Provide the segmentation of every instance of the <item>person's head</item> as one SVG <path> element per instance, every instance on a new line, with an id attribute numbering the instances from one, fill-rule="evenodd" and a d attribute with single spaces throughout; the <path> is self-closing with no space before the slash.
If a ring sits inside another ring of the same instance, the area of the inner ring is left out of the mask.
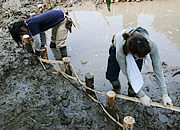
<path id="1" fill-rule="evenodd" d="M 9 26 L 9 30 L 12 37 L 18 44 L 18 47 L 21 43 L 22 45 L 22 40 L 21 36 L 25 34 L 28 34 L 28 30 L 24 22 L 25 21 L 18 21 L 20 22 L 15 22 L 13 25 Z"/>
<path id="2" fill-rule="evenodd" d="M 122 35 L 126 42 L 125 43 L 123 46 L 123 51 L 126 56 L 128 53 L 132 53 L 131 54 L 140 58 L 142 58 L 146 57 L 147 54 L 150 53 L 151 49 L 150 48 L 149 43 L 146 38 L 142 35 L 141 34 L 129 33 L 125 33 Z"/>

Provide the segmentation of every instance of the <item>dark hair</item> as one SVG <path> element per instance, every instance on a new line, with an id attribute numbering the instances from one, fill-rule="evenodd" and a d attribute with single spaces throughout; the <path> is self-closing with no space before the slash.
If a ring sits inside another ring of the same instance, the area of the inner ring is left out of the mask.
<path id="1" fill-rule="evenodd" d="M 149 43 L 146 38 L 141 35 L 137 34 L 138 35 L 133 35 L 128 38 L 123 46 L 123 51 L 126 56 L 129 52 L 130 53 L 133 55 L 137 55 L 138 57 L 142 57 L 146 56 L 149 52 L 150 54 L 151 49 L 150 48 Z"/>
<path id="2" fill-rule="evenodd" d="M 8 27 L 11 35 L 14 40 L 18 43 L 18 47 L 19 46 L 21 42 L 22 45 L 22 40 L 20 36 L 21 36 L 23 31 L 21 29 L 22 26 L 26 26 L 24 22 L 25 21 L 18 21 L 20 22 L 16 22 L 12 25 L 11 25 Z"/>

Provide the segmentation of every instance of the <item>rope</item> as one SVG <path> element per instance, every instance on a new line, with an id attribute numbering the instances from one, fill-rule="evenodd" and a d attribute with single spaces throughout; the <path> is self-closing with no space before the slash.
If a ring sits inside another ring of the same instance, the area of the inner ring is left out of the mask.
<path id="1" fill-rule="evenodd" d="M 96 90 L 90 88 L 86 86 L 84 82 L 81 81 L 77 75 L 78 74 L 74 74 L 76 75 L 76 78 L 72 76 L 68 75 L 60 70 L 60 69 L 57 70 L 60 71 L 56 73 L 61 73 L 64 77 L 69 78 L 76 81 L 80 82 L 81 85 L 87 89 L 93 92 L 102 94 L 107 95 L 107 92 Z M 178 107 L 169 105 L 165 106 L 161 103 L 153 102 L 151 102 L 151 105 L 157 107 L 163 108 L 175 111 L 180 112 L 180 108 Z M 116 97 L 119 98 L 135 102 L 142 103 L 140 100 L 140 99 L 133 97 L 126 96 L 124 95 L 116 94 Z M 44 62 L 50 63 L 54 64 L 53 63 L 61 62 L 59 61 L 51 60 L 47 60 L 40 58 L 39 59 Z M 73 70 L 75 73 L 74 68 L 72 65 L 73 64 L 71 64 Z"/>

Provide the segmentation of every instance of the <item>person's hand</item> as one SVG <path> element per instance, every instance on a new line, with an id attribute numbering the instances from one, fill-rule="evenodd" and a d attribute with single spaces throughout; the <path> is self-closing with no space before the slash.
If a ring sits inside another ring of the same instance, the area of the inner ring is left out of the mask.
<path id="1" fill-rule="evenodd" d="M 150 107 L 151 104 L 149 104 L 153 101 L 146 95 L 145 96 L 140 98 L 141 101 L 143 105 Z"/>
<path id="2" fill-rule="evenodd" d="M 172 102 L 172 101 L 168 95 L 169 94 L 166 94 L 162 96 L 162 98 L 164 106 L 168 105 L 166 104 L 173 105 Z"/>

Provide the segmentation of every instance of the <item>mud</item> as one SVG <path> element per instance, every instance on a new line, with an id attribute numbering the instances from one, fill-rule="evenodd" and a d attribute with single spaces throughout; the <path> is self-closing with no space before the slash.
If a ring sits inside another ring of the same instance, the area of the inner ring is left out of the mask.
<path id="1" fill-rule="evenodd" d="M 47 69 L 45 72 L 37 59 L 33 54 L 29 53 L 21 47 L 18 47 L 16 43 L 12 39 L 8 31 L 8 26 L 12 23 L 21 19 L 26 19 L 31 12 L 33 11 L 37 12 L 36 6 L 39 1 L 30 0 L 28 1 L 1 1 L 0 5 L 2 6 L 1 11 L 0 30 L 0 85 L 0 129 L 10 130 L 13 129 L 39 129 L 91 129 L 118 129 L 114 122 L 109 119 L 98 104 L 92 101 L 81 89 L 80 85 L 76 82 L 76 86 L 73 85 L 61 75 L 51 74 L 55 71 L 51 65 L 45 64 Z M 136 121 L 134 128 L 135 130 L 144 129 L 142 130 L 151 129 L 163 130 L 166 129 L 179 130 L 180 128 L 179 122 L 180 122 L 179 112 L 153 107 L 146 107 L 140 104 L 120 99 L 116 99 L 116 112 L 120 119 L 121 124 L 124 117 L 129 115 L 134 117 Z M 170 66 L 164 63 L 163 68 L 170 97 L 171 97 L 175 106 L 180 107 L 180 85 L 179 76 L 180 66 Z M 147 70 L 142 73 L 145 80 L 145 92 L 151 97 L 153 101 L 162 102 L 158 87 L 155 82 L 155 78 L 153 72 Z M 79 7 L 84 3 L 76 0 L 74 5 L 67 1 L 65 1 L 57 8 L 65 8 L 73 6 Z M 126 91 L 120 92 L 126 95 Z M 45 4 L 45 0 L 41 2 Z M 101 8 L 100 4 L 97 8 Z"/>

